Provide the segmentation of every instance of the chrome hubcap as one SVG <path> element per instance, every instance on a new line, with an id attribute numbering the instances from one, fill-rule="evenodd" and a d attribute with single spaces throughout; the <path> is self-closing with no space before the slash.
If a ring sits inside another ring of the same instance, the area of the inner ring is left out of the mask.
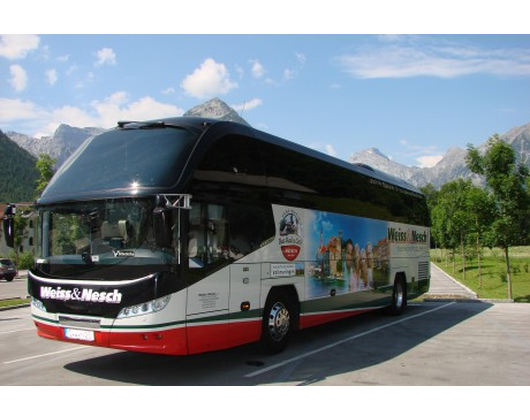
<path id="1" fill-rule="evenodd" d="M 270 336 L 274 341 L 278 342 L 282 340 L 287 335 L 289 331 L 290 321 L 290 316 L 289 312 L 283 303 L 278 302 L 273 305 L 270 313 L 268 323 L 268 327 Z"/>
<path id="2" fill-rule="evenodd" d="M 400 282 L 396 284 L 395 299 L 395 304 L 396 308 L 400 308 L 403 304 L 404 295 L 403 293 L 403 289 Z"/>

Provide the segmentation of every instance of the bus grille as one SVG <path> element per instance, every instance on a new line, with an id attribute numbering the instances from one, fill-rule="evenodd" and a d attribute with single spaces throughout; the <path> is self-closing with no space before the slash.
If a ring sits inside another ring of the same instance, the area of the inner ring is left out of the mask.
<path id="1" fill-rule="evenodd" d="M 419 281 L 423 280 L 427 280 L 430 278 L 429 273 L 429 268 L 430 263 L 428 262 L 421 262 L 419 263 L 418 264 L 418 279 Z"/>

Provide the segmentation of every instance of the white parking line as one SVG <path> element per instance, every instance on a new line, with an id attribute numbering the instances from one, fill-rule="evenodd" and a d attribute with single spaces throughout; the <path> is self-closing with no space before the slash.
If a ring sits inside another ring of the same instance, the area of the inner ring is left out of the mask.
<path id="1" fill-rule="evenodd" d="M 0 332 L 0 335 L 6 334 L 15 333 L 26 331 L 30 331 L 32 330 L 36 331 L 36 328 L 34 327 L 28 327 L 30 328 L 25 328 L 21 329 L 8 331 Z"/>
<path id="2" fill-rule="evenodd" d="M 316 354 L 321 352 L 343 344 L 350 341 L 363 337 L 377 331 L 414 319 L 445 308 L 456 303 L 457 302 L 450 302 L 446 304 L 421 313 L 404 318 L 398 320 L 349 337 L 300 355 L 286 360 L 246 375 L 243 377 L 251 378 L 289 364 Z"/>
<path id="3" fill-rule="evenodd" d="M 3 362 L 3 364 L 11 364 L 15 363 L 22 362 L 39 358 L 51 356 L 59 354 L 73 351 L 86 349 L 90 347 L 73 347 L 75 348 L 70 348 L 58 351 L 43 354 L 32 356 L 27 357 L 19 359 Z"/>

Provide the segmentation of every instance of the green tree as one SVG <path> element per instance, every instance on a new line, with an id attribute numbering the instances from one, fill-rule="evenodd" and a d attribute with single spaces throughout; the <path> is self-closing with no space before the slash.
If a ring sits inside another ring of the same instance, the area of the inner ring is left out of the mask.
<path id="1" fill-rule="evenodd" d="M 423 187 L 420 188 L 420 191 L 424 194 L 426 198 L 427 204 L 430 210 L 432 210 L 437 203 L 439 192 L 436 188 L 432 183 L 429 183 Z"/>
<path id="2" fill-rule="evenodd" d="M 490 227 L 493 220 L 493 204 L 490 197 L 485 189 L 472 185 L 467 192 L 466 199 L 466 208 L 469 213 L 472 226 L 470 226 L 471 232 L 469 236 L 473 237 L 476 248 L 478 263 L 478 267 L 479 287 L 482 288 L 482 271 L 481 252 L 485 237 Z"/>
<path id="3" fill-rule="evenodd" d="M 528 190 L 528 183 L 529 171 L 526 166 L 517 164 L 515 153 L 512 147 L 501 140 L 497 133 L 488 140 L 487 149 L 484 154 L 470 144 L 467 151 L 466 162 L 471 171 L 484 177 L 491 192 L 491 197 L 493 205 L 494 219 L 490 229 L 492 245 L 497 246 L 503 249 L 505 256 L 508 287 L 508 298 L 513 300 L 509 252 L 510 247 L 521 242 L 524 225 L 524 216 L 528 214 L 529 195 Z"/>
<path id="4" fill-rule="evenodd" d="M 467 236 L 471 231 L 472 223 L 472 219 L 469 211 L 468 192 L 472 188 L 471 181 L 457 180 L 444 184 L 437 195 L 436 205 L 432 208 L 432 234 L 441 247 L 452 249 L 454 257 L 456 248 L 460 245 L 462 256 L 462 270 L 465 279 L 466 269 L 465 247 Z M 453 272 L 455 269 L 455 263 L 453 257 Z"/>
<path id="5" fill-rule="evenodd" d="M 53 176 L 55 172 L 54 167 L 56 160 L 49 155 L 44 153 L 39 155 L 39 159 L 36 163 L 36 167 L 40 175 L 37 181 L 37 185 L 36 190 L 37 196 L 40 196 L 46 187 Z"/>

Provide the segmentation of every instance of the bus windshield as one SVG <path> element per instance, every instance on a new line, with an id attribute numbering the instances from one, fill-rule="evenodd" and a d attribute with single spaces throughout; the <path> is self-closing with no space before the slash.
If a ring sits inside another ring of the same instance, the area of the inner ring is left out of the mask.
<path id="1" fill-rule="evenodd" d="M 105 196 L 134 195 L 145 189 L 172 187 L 177 183 L 184 165 L 196 140 L 197 134 L 184 128 L 175 127 L 163 128 L 154 125 L 153 128 L 119 129 L 107 132 L 87 140 L 59 170 L 53 178 L 39 201 L 48 202 L 66 199 L 70 200 L 78 198 L 83 199 L 88 195 L 101 194 Z"/>
<path id="2" fill-rule="evenodd" d="M 101 201 L 73 203 L 41 207 L 40 212 L 41 222 L 37 263 L 40 270 L 46 274 L 64 278 L 109 279 L 120 279 L 137 278 L 160 271 L 169 270 L 177 263 L 176 244 L 177 229 L 173 229 L 175 237 L 169 249 L 156 247 L 153 225 L 154 199 L 113 199 Z"/>

